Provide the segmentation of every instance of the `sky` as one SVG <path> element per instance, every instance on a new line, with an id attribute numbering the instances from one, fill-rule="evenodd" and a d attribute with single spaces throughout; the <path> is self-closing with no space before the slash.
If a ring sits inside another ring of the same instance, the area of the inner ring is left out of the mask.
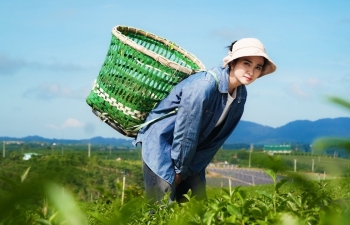
<path id="1" fill-rule="evenodd" d="M 222 65 L 222 60 L 227 54 L 227 46 L 236 40 L 246 37 L 254 37 L 262 41 L 269 56 L 277 66 L 277 71 L 258 80 L 247 87 L 248 96 L 242 120 L 276 128 L 296 120 L 307 120 L 314 121 L 325 118 L 350 117 L 349 112 L 329 102 L 328 98 L 333 95 L 350 101 L 350 1 L 346 0 L 323 1 L 311 0 L 296 0 L 292 1 L 276 0 L 255 1 L 251 0 L 240 1 L 230 0 L 154 0 L 96 1 L 70 0 L 52 1 L 0 0 L 0 103 L 1 107 L 0 126 L 0 136 L 19 138 L 34 135 L 38 135 L 46 138 L 69 139 L 87 139 L 98 136 L 120 138 L 125 138 L 95 116 L 85 101 L 104 61 L 110 44 L 112 28 L 118 25 L 134 27 L 157 35 L 174 42 L 200 59 L 207 69 Z"/>

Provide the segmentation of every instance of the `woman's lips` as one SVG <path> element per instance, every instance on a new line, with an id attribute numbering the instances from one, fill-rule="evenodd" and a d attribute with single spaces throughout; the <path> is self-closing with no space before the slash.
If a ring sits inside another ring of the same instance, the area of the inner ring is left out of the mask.
<path id="1" fill-rule="evenodd" d="M 251 81 L 253 79 L 251 77 L 245 76 L 244 77 L 247 81 Z"/>

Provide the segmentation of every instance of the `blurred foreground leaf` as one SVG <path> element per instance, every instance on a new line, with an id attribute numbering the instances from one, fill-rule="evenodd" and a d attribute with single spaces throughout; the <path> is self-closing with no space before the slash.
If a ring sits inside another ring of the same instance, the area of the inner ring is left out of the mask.
<path id="1" fill-rule="evenodd" d="M 346 108 L 350 110 L 350 102 L 347 101 L 337 97 L 330 97 L 329 99 L 330 101 Z"/>
<path id="2" fill-rule="evenodd" d="M 312 145 L 315 152 L 319 153 L 326 150 L 328 148 L 340 148 L 350 153 L 350 138 L 327 137 L 326 137 L 324 138 L 320 138 L 315 141 L 314 141 L 313 145 Z M 330 101 L 337 104 L 350 110 L 350 102 L 338 97 L 329 97 Z"/>
<path id="3" fill-rule="evenodd" d="M 331 147 L 340 148 L 345 150 L 350 153 L 350 139 L 340 138 L 319 138 L 312 145 L 315 152 L 315 153 L 319 153 Z"/>
<path id="4" fill-rule="evenodd" d="M 63 187 L 60 186 L 53 183 L 49 183 L 47 186 L 47 191 L 49 198 L 52 202 L 55 207 L 59 212 L 60 213 L 56 216 L 59 218 L 60 222 L 69 225 L 86 225 L 88 224 L 85 216 L 78 206 L 72 195 L 66 190 L 63 193 Z"/>
<path id="5" fill-rule="evenodd" d="M 31 167 L 28 167 L 26 171 L 22 174 L 21 179 L 22 184 L 27 177 Z"/>

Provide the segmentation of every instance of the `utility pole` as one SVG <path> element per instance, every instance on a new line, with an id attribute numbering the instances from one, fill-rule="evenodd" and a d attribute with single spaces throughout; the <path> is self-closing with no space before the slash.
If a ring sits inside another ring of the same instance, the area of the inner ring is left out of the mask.
<path id="1" fill-rule="evenodd" d="M 90 157 L 91 153 L 91 144 L 89 142 L 88 147 L 88 157 Z"/>
<path id="2" fill-rule="evenodd" d="M 294 159 L 294 172 L 296 172 L 297 168 L 297 159 Z"/>
<path id="3" fill-rule="evenodd" d="M 314 172 L 314 161 L 316 160 L 312 159 L 312 172 Z"/>
<path id="4" fill-rule="evenodd" d="M 5 141 L 3 141 L 3 158 L 5 158 Z"/>
<path id="5" fill-rule="evenodd" d="M 253 144 L 250 145 L 249 158 L 249 168 L 251 168 L 251 154 L 253 150 Z"/>
<path id="6" fill-rule="evenodd" d="M 110 146 L 109 145 L 110 155 L 111 157 L 111 151 L 112 147 Z"/>
<path id="7" fill-rule="evenodd" d="M 232 192 L 231 191 L 231 185 L 232 187 L 231 182 L 231 175 L 228 179 L 229 183 L 229 190 L 230 196 Z"/>

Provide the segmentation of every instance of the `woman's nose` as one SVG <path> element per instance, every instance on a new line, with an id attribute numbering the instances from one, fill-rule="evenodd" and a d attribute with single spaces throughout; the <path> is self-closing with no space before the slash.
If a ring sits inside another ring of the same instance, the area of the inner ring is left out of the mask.
<path id="1" fill-rule="evenodd" d="M 248 68 L 247 72 L 249 75 L 253 75 L 254 72 L 252 68 Z"/>

